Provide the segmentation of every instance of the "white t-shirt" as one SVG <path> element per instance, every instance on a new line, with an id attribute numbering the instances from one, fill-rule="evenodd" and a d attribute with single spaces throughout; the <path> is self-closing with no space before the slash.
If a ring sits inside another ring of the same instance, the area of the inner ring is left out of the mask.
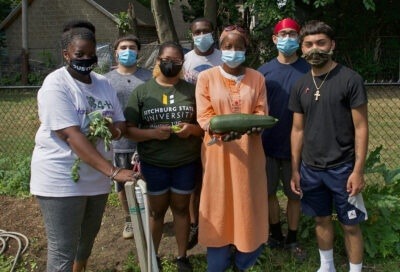
<path id="1" fill-rule="evenodd" d="M 215 66 L 222 64 L 221 55 L 221 51 L 217 49 L 214 49 L 213 54 L 206 56 L 201 56 L 196 54 L 194 50 L 192 50 L 185 55 L 183 67 L 184 75 L 184 79 L 188 82 L 196 84 L 198 75 L 201 72 Z"/>
<path id="2" fill-rule="evenodd" d="M 79 126 L 82 132 L 87 134 L 89 127 L 88 113 L 97 110 L 102 111 L 103 116 L 111 117 L 114 122 L 125 121 L 124 116 L 115 91 L 109 82 L 104 76 L 91 72 L 92 84 L 85 84 L 73 79 L 64 66 L 48 75 L 39 91 L 37 96 L 39 117 L 41 124 L 35 138 L 35 147 L 32 156 L 30 190 L 33 195 L 59 197 L 106 194 L 110 192 L 111 184 L 108 177 L 81 161 L 79 173 L 80 179 L 75 183 L 71 177 L 71 168 L 77 156 L 66 142 L 57 136 L 54 131 L 73 126 Z M 95 148 L 100 152 L 105 159 L 112 161 L 112 149 L 106 153 L 103 140 L 98 140 Z"/>

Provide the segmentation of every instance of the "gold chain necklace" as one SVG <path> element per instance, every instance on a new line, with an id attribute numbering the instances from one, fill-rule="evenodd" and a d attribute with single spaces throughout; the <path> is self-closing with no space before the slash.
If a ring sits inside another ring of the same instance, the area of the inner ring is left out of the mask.
<path id="1" fill-rule="evenodd" d="M 314 93 L 315 99 L 315 101 L 318 101 L 320 96 L 321 96 L 320 91 L 320 89 L 325 82 L 330 73 L 331 70 L 333 65 L 331 65 L 330 69 L 327 73 L 319 87 L 317 85 L 315 79 L 316 78 L 312 75 L 313 82 L 316 89 L 316 92 Z"/>

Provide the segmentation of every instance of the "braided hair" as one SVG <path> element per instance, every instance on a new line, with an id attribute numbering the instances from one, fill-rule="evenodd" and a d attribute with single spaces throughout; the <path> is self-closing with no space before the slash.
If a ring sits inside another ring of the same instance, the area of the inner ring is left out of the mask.
<path id="1" fill-rule="evenodd" d="M 94 33 L 95 33 L 95 26 L 90 22 L 86 20 L 82 20 L 78 19 L 76 20 L 72 20 L 66 23 L 63 28 L 63 33 L 68 31 L 74 28 L 86 28 L 90 30 Z"/>
<path id="2" fill-rule="evenodd" d="M 62 42 L 61 40 L 62 49 L 67 49 L 69 44 L 75 39 L 81 39 L 91 41 L 95 44 L 96 44 L 96 40 L 95 35 L 92 31 L 85 27 L 79 27 L 75 28 L 72 28 L 68 30 L 62 34 Z"/>

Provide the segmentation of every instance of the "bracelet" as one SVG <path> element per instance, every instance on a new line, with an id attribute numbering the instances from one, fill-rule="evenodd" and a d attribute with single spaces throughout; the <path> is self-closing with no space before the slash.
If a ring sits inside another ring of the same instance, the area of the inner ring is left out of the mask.
<path id="1" fill-rule="evenodd" d="M 119 140 L 121 137 L 122 131 L 118 128 L 115 129 L 118 133 L 116 137 L 114 137 L 114 140 Z"/>
<path id="2" fill-rule="evenodd" d="M 114 180 L 114 179 L 117 175 L 122 169 L 123 168 L 116 167 L 116 168 L 110 176 L 109 175 L 110 180 Z"/>

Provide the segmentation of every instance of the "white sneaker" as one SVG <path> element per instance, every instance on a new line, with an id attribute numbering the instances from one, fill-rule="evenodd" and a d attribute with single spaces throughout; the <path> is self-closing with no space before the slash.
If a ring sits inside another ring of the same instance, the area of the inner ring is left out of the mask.
<path id="1" fill-rule="evenodd" d="M 123 236 L 124 239 L 130 239 L 134 237 L 132 222 L 125 222 L 122 236 Z"/>

